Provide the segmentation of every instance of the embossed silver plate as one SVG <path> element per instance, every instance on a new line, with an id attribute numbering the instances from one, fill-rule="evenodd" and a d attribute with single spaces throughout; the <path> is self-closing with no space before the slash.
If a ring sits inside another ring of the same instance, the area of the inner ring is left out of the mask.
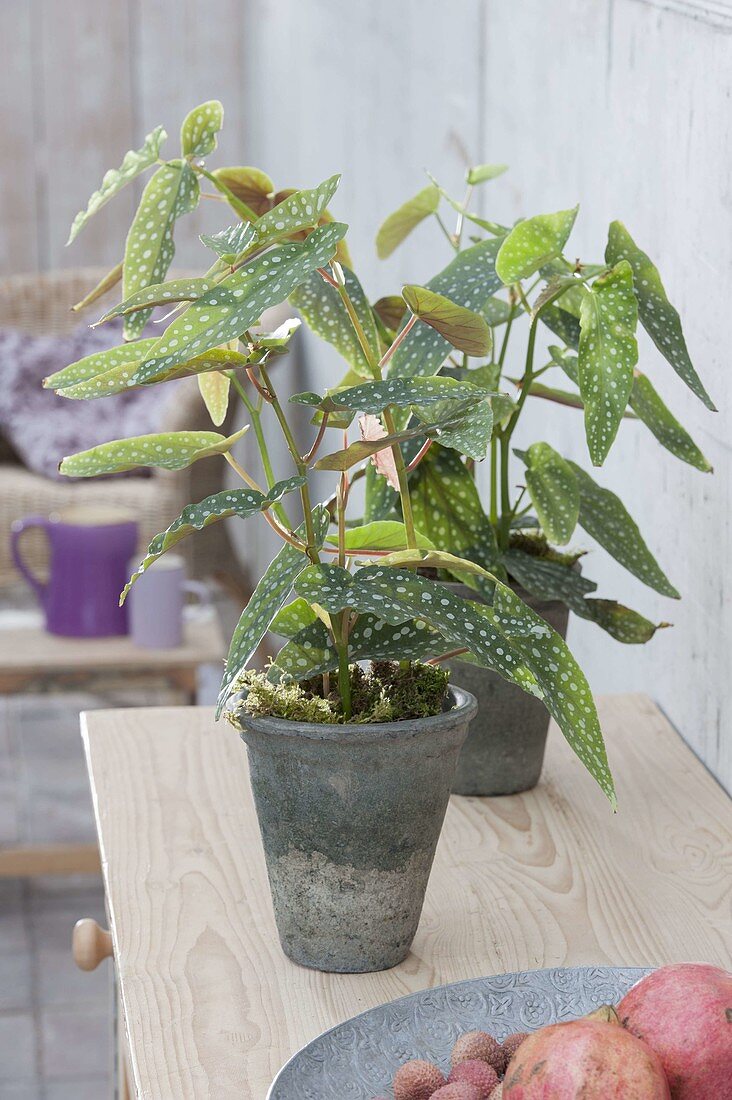
<path id="1" fill-rule="evenodd" d="M 391 1082 L 398 1066 L 410 1058 L 425 1057 L 446 1069 L 449 1063 L 449 1053 L 458 1036 L 473 1029 L 486 1030 L 502 1041 L 508 1034 L 576 1018 L 605 1003 L 615 1003 L 649 970 L 640 968 L 578 967 L 537 970 L 472 979 L 415 993 L 359 1015 L 323 1033 L 297 1053 L 281 1070 L 269 1090 L 267 1100 L 367 1100 L 379 1096 L 391 1096 Z"/>

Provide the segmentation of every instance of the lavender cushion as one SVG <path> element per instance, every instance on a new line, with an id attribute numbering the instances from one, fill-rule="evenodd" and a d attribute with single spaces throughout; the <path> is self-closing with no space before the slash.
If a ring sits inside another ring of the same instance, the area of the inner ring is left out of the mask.
<path id="1" fill-rule="evenodd" d="M 0 329 L 0 436 L 10 445 L 24 465 L 30 470 L 51 478 L 58 478 L 58 464 L 63 457 L 114 439 L 160 431 L 165 419 L 166 411 L 177 387 L 175 382 L 130 391 L 98 400 L 84 401 L 65 399 L 42 387 L 43 378 L 87 355 L 112 347 L 122 342 L 121 324 L 112 323 L 94 331 L 83 325 L 66 336 L 37 336 L 11 329 Z M 137 477 L 144 471 L 132 471 Z"/>

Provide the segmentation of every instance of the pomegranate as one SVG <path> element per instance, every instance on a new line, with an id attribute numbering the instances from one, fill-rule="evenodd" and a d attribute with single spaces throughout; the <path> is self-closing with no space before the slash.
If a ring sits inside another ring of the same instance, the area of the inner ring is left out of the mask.
<path id="1" fill-rule="evenodd" d="M 662 967 L 644 978 L 630 990 L 617 1007 L 620 1021 L 634 1035 L 642 1039 L 657 1052 L 664 1067 L 673 1100 L 732 1100 L 732 974 L 711 965 L 686 963 Z"/>
<path id="2" fill-rule="evenodd" d="M 544 1027 L 525 1039 L 510 1062 L 503 1084 L 503 1100 L 609 1100 L 670 1100 L 669 1087 L 658 1055 L 646 1044 L 616 1024 L 597 1020 L 582 1019 L 576 1021 Z"/>

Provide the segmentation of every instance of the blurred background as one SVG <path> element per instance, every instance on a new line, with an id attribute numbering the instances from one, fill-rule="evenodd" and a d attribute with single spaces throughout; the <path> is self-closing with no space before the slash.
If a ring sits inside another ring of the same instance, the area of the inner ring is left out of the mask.
<path id="1" fill-rule="evenodd" d="M 568 639 L 596 692 L 637 690 L 650 693 L 721 783 L 732 789 L 732 595 L 729 577 L 732 543 L 729 325 L 732 284 L 732 4 L 725 0 L 404 0 L 65 0 L 0 0 L 0 300 L 11 277 L 117 264 L 142 185 L 137 180 L 94 218 L 71 249 L 64 248 L 70 223 L 104 173 L 160 123 L 174 139 L 185 113 L 202 100 L 219 98 L 227 112 L 215 163 L 261 166 L 280 188 L 312 186 L 335 171 L 344 174 L 332 211 L 350 225 L 349 242 L 356 268 L 372 300 L 409 282 L 425 282 L 450 260 L 449 248 L 434 222 L 424 224 L 388 262 L 377 260 L 373 239 L 383 218 L 426 183 L 425 168 L 460 198 L 467 164 L 506 162 L 511 172 L 475 192 L 478 213 L 509 224 L 518 217 L 581 205 L 570 249 L 588 263 L 602 258 L 608 222 L 619 217 L 660 268 L 670 298 L 681 312 L 691 356 L 719 410 L 708 414 L 642 335 L 640 367 L 652 378 L 716 469 L 711 477 L 673 459 L 638 423 L 626 422 L 598 480 L 619 491 L 661 564 L 683 595 L 680 604 L 658 597 L 601 554 L 591 565 L 602 596 L 619 597 L 649 617 L 674 623 L 643 647 L 622 647 L 592 625 L 572 620 Z M 5 920 L 0 929 L 0 1096 L 97 1097 L 104 1072 L 99 1005 L 64 962 L 66 926 L 52 916 L 101 904 L 91 887 L 41 879 L 17 884 L 11 877 L 1 882 Z M 3 843 L 39 821 L 74 840 L 88 815 L 83 775 L 76 772 L 45 814 L 28 776 L 28 759 L 63 761 L 78 750 L 78 710 L 87 705 L 110 705 L 108 693 L 72 699 L 64 717 L 49 718 L 49 705 L 5 698 Z M 587 460 L 577 413 L 537 402 L 521 425 L 527 440 L 545 439 L 570 458 Z M 223 226 L 217 204 L 203 204 L 178 227 L 175 267 L 200 267 L 203 252 L 196 234 Z M 335 356 L 300 333 L 290 369 L 308 384 L 334 384 L 342 372 Z M 232 531 L 237 559 L 224 569 L 220 588 L 234 605 L 265 551 L 248 526 L 246 544 Z M 98 1037 L 94 1057 L 79 1036 L 90 1026 Z M 0 510 L 9 522 L 13 508 L 0 490 Z M 54 737 L 63 726 L 69 734 L 62 751 Z M 83 808 L 67 820 L 72 795 Z M 203 561 L 188 564 L 196 576 L 207 569 Z M 27 801 L 18 802 L 19 767 Z M 1 483 L 10 485 L 9 467 L 0 466 Z M 6 1048 L 18 1072 L 9 1074 Z"/>

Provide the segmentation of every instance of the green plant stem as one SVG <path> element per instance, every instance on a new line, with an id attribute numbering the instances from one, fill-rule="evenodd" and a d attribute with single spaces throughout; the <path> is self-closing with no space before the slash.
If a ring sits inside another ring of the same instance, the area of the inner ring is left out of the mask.
<path id="1" fill-rule="evenodd" d="M 231 371 L 229 376 L 235 389 L 240 397 L 249 414 L 257 443 L 268 490 L 272 488 L 275 483 L 275 478 L 273 469 L 261 422 L 261 412 L 250 399 L 235 372 Z M 273 505 L 273 509 L 279 520 L 289 528 L 292 526 L 285 507 L 280 501 Z"/>
<path id="2" fill-rule="evenodd" d="M 347 638 L 345 634 L 345 618 L 348 614 L 347 610 L 339 616 L 331 616 L 331 628 L 338 657 L 338 687 L 344 719 L 348 721 L 352 714 L 352 705 L 350 675 L 349 648 Z"/>
<path id="3" fill-rule="evenodd" d="M 491 439 L 490 478 L 490 519 L 492 524 L 496 527 L 498 520 L 498 438 L 494 435 Z"/>
<path id="4" fill-rule="evenodd" d="M 452 234 L 448 230 L 438 212 L 435 210 L 434 216 L 443 233 L 447 239 L 453 250 L 457 251 L 459 250 L 459 246 Z"/>

